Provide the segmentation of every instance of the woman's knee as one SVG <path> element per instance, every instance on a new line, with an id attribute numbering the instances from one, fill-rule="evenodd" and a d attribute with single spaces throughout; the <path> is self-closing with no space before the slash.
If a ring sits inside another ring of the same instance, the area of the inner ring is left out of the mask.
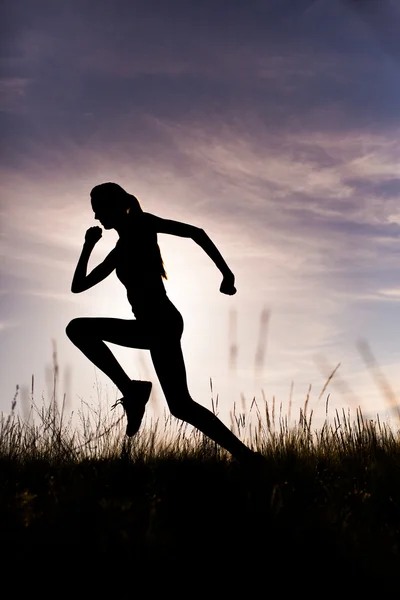
<path id="1" fill-rule="evenodd" d="M 190 421 L 195 414 L 197 404 L 190 397 L 183 399 L 182 403 L 174 401 L 173 403 L 169 403 L 170 413 L 171 411 L 172 416 L 178 419 L 185 421 Z"/>
<path id="2" fill-rule="evenodd" d="M 185 421 L 187 421 L 187 415 L 185 410 L 181 407 L 175 406 L 171 406 L 170 409 L 171 414 L 174 418 L 179 419 Z"/>
<path id="3" fill-rule="evenodd" d="M 85 337 L 87 334 L 87 319 L 83 318 L 75 318 L 70 321 L 66 327 L 66 334 L 70 340 L 75 340 L 79 338 Z"/>

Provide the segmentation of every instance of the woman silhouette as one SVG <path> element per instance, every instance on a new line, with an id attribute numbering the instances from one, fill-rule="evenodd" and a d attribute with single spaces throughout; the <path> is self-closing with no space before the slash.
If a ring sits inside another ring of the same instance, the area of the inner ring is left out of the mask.
<path id="1" fill-rule="evenodd" d="M 127 296 L 136 318 L 131 320 L 112 318 L 75 318 L 67 325 L 66 332 L 70 340 L 100 369 L 113 381 L 123 396 L 119 401 L 123 406 L 127 419 L 126 436 L 133 436 L 139 429 L 151 391 L 152 382 L 131 380 L 120 365 L 104 341 L 132 348 L 149 349 L 154 366 L 172 415 L 193 425 L 232 454 L 238 460 L 247 461 L 257 457 L 257 453 L 247 447 L 210 411 L 192 400 L 188 391 L 185 366 L 180 342 L 183 331 L 183 318 L 168 297 L 163 282 L 166 275 L 157 240 L 157 233 L 165 233 L 193 239 L 212 259 L 223 275 L 220 291 L 228 295 L 235 295 L 234 277 L 221 255 L 204 230 L 184 223 L 163 219 L 143 211 L 136 197 L 128 193 L 118 184 L 109 182 L 95 186 L 91 192 L 91 202 L 95 217 L 105 229 L 115 229 L 120 237 L 115 247 L 99 265 L 87 274 L 88 260 L 95 245 L 102 236 L 102 230 L 98 225 L 87 230 L 83 247 L 73 278 L 71 289 L 73 293 L 83 292 L 103 280 L 115 269 L 117 276 L 127 290 Z"/>

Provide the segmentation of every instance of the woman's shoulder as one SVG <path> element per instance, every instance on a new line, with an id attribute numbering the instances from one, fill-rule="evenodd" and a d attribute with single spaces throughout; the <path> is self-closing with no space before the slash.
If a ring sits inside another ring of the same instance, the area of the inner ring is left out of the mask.
<path id="1" fill-rule="evenodd" d="M 143 222 L 150 225 L 155 224 L 157 217 L 151 213 L 145 212 L 142 213 L 142 218 Z"/>
<path id="2" fill-rule="evenodd" d="M 159 219 L 156 215 L 147 212 L 143 212 L 142 214 L 142 218 L 141 225 L 146 229 L 154 233 L 157 233 L 157 223 Z"/>

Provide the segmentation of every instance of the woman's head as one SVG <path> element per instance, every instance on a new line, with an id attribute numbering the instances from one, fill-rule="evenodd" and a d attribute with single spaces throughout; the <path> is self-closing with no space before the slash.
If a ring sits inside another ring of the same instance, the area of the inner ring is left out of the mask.
<path id="1" fill-rule="evenodd" d="M 118 184 L 111 182 L 96 185 L 90 192 L 92 208 L 95 214 L 95 218 L 99 220 L 105 229 L 111 229 L 129 214 L 131 216 L 135 216 L 143 212 L 138 199 L 133 195 L 128 193 Z"/>
<path id="2" fill-rule="evenodd" d="M 99 220 L 104 229 L 110 229 L 115 228 L 120 232 L 128 216 L 134 218 L 142 214 L 143 212 L 138 199 L 133 195 L 126 192 L 119 184 L 108 182 L 96 186 L 92 189 L 90 194 L 92 207 L 95 214 L 95 219 Z M 158 273 L 164 278 L 167 279 L 161 254 L 157 243 L 156 234 L 152 242 L 151 253 L 146 257 L 149 261 L 148 267 L 157 269 Z M 139 237 L 143 242 L 147 235 L 145 227 L 139 227 L 140 233 Z"/>

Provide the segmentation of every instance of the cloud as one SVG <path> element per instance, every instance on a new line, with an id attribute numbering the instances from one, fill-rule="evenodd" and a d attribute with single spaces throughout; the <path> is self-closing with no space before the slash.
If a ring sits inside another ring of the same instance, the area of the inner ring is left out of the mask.
<path id="1" fill-rule="evenodd" d="M 391 301 L 398 302 L 400 301 L 400 288 L 393 288 L 389 289 L 385 289 L 379 290 L 379 295 Z"/>
<path id="2" fill-rule="evenodd" d="M 219 122 L 213 119 L 177 124 L 174 120 L 148 117 L 137 139 L 110 142 L 104 154 L 97 142 L 81 146 L 68 141 L 55 152 L 39 147 L 33 161 L 26 162 L 25 175 L 4 177 L 11 228 L 17 227 L 21 235 L 37 240 L 46 247 L 75 253 L 79 243 L 75 232 L 83 233 L 93 217 L 88 200 L 90 188 L 101 180 L 115 180 L 142 197 L 149 210 L 153 207 L 176 218 L 205 217 L 212 230 L 224 223 L 224 234 L 230 238 L 232 252 L 241 257 L 267 258 L 270 264 L 285 272 L 320 275 L 358 268 L 367 260 L 370 268 L 375 268 L 383 256 L 392 269 L 397 258 L 398 234 L 398 212 L 396 199 L 398 142 L 396 130 L 390 134 L 354 133 L 340 134 L 298 132 L 276 134 L 268 130 L 258 118 L 250 117 L 240 122 Z M 49 162 L 52 158 L 55 163 L 49 180 Z M 29 208 L 34 198 L 35 210 Z M 58 258 L 52 251 L 52 260 Z"/>
<path id="3" fill-rule="evenodd" d="M 53 9 L 40 1 L 34 11 L 28 2 L 18 2 L 13 12 L 13 36 L 4 53 L 12 65 L 7 72 L 8 81 L 28 81 L 24 103 L 29 119 L 22 125 L 14 124 L 7 161 L 17 149 L 26 153 L 32 137 L 54 147 L 62 136 L 81 142 L 96 138 L 105 143 L 114 133 L 115 139 L 129 131 L 133 136 L 142 130 L 141 121 L 146 114 L 188 123 L 197 118 L 213 117 L 224 120 L 254 113 L 274 132 L 300 130 L 338 130 L 370 128 L 372 123 L 387 127 L 397 120 L 399 89 L 393 78 L 393 69 L 370 42 L 370 37 L 351 10 L 329 3 L 317 3 L 319 8 L 301 16 L 296 8 L 305 3 L 268 4 L 232 2 L 229 13 L 217 3 L 207 1 L 198 5 L 172 0 L 166 8 L 163 2 L 118 3 L 118 10 L 107 2 L 74 2 Z"/>

